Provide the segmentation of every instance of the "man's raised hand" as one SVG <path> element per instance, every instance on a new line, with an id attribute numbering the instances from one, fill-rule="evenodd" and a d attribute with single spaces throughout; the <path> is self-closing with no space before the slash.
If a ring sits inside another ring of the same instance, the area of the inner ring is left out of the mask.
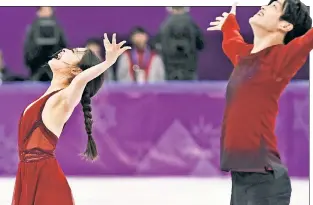
<path id="1" fill-rule="evenodd" d="M 215 21 L 211 22 L 210 21 L 210 26 L 211 27 L 207 28 L 207 31 L 221 30 L 224 23 L 229 14 L 233 14 L 236 15 L 236 8 L 238 3 L 237 2 L 233 4 L 229 13 L 225 12 L 221 15 L 223 16 L 216 17 Z"/>

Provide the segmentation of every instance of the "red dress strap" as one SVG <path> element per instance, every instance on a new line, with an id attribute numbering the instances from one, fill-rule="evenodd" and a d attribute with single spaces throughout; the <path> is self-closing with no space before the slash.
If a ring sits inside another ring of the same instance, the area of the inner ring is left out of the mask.
<path id="1" fill-rule="evenodd" d="M 55 94 L 64 89 L 61 89 L 54 91 L 48 94 L 41 99 L 43 101 L 38 104 L 41 104 L 40 107 L 38 114 L 39 114 L 38 118 L 42 123 L 42 113 L 45 106 L 47 102 L 50 98 L 51 97 Z"/>
<path id="2" fill-rule="evenodd" d="M 42 120 L 42 112 L 46 103 L 50 97 L 61 90 L 57 90 L 43 97 L 36 102 L 27 109 L 23 117 L 23 121 L 19 128 L 23 130 L 19 137 L 21 140 L 19 144 L 20 156 L 21 161 L 32 161 L 42 159 L 49 157 L 54 157 L 54 153 L 57 143 L 58 137 L 45 126 Z"/>
<path id="3" fill-rule="evenodd" d="M 31 113 L 37 112 L 37 118 L 33 120 L 33 123 L 31 127 L 26 133 L 27 133 L 24 138 L 24 142 L 25 142 L 35 129 L 41 124 L 42 124 L 42 112 L 45 106 L 48 99 L 58 92 L 62 90 L 63 89 L 61 89 L 52 92 L 43 97 L 33 104 L 31 107 L 27 108 L 26 113 L 25 110 L 22 112 L 22 116 L 20 120 L 20 124 L 22 120 L 22 119 L 26 117 L 28 117 L 29 112 L 33 112 Z M 38 109 L 39 106 L 39 111 Z M 36 110 L 33 110 L 34 109 Z"/>

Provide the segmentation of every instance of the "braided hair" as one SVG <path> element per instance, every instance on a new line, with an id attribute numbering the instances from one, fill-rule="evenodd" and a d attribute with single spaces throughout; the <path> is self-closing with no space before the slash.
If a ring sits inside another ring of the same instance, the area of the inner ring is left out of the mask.
<path id="1" fill-rule="evenodd" d="M 83 111 L 84 117 L 85 128 L 88 138 L 87 145 L 86 149 L 82 155 L 88 160 L 89 160 L 93 161 L 97 159 L 98 155 L 98 153 L 95 140 L 94 139 L 92 133 L 92 123 L 93 125 L 92 115 L 91 110 L 92 112 L 91 103 L 91 99 L 98 91 L 101 87 L 104 81 L 104 74 L 101 74 L 101 75 L 91 81 L 87 84 L 85 88 L 81 99 L 81 103 Z M 101 63 L 101 61 L 92 51 L 88 50 L 87 50 L 78 64 L 78 67 L 82 69 L 83 70 L 85 70 L 91 67 L 100 63 Z"/>

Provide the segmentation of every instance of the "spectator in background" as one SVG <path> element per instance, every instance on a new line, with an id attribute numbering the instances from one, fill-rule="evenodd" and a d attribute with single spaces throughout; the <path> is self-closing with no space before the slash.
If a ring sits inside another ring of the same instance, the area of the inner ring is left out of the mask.
<path id="1" fill-rule="evenodd" d="M 24 81 L 24 78 L 16 75 L 12 75 L 12 73 L 11 73 L 9 68 L 6 65 L 4 60 L 2 51 L 0 49 L 0 84 L 1 86 L 2 82 L 7 81 Z"/>
<path id="2" fill-rule="evenodd" d="M 168 80 L 192 80 L 196 79 L 198 52 L 204 48 L 203 36 L 199 28 L 188 13 L 189 8 L 183 7 L 169 7 L 170 16 L 163 23 L 157 36 L 156 42 L 157 42 L 156 48 L 159 49 L 165 64 L 166 71 L 166 75 Z"/>
<path id="3" fill-rule="evenodd" d="M 48 67 L 42 66 L 48 61 L 50 56 L 57 51 L 63 48 L 67 47 L 64 34 L 62 29 L 58 24 L 54 15 L 53 7 L 39 7 L 37 11 L 37 17 L 28 29 L 27 31 L 25 43 L 24 48 L 24 57 L 25 63 L 30 70 L 31 79 L 33 80 L 48 81 L 52 79 L 52 72 Z"/>
<path id="4" fill-rule="evenodd" d="M 165 76 L 165 72 L 163 62 L 160 56 L 152 50 L 148 44 L 149 36 L 143 28 L 139 27 L 135 27 L 132 31 L 130 36 L 132 47 L 132 49 L 128 51 L 121 55 L 118 61 L 117 70 L 117 77 L 118 81 L 125 82 L 137 82 L 139 83 L 164 81 Z"/>
<path id="5" fill-rule="evenodd" d="M 8 70 L 6 66 L 3 58 L 2 52 L 0 49 L 0 85 L 4 80 L 5 82 L 7 78 L 7 74 Z"/>
<path id="6" fill-rule="evenodd" d="M 86 44 L 86 48 L 90 49 L 101 61 L 104 61 L 103 56 L 102 44 L 100 40 L 96 38 L 90 38 L 92 39 L 88 39 Z M 111 69 L 108 69 L 108 70 L 104 72 L 105 80 L 106 82 L 113 80 L 113 74 Z"/>

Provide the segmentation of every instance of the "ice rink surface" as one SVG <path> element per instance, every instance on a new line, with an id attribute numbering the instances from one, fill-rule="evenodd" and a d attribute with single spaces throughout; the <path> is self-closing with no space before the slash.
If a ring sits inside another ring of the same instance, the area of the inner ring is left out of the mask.
<path id="1" fill-rule="evenodd" d="M 73 178 L 69 177 L 68 179 L 72 189 L 76 205 L 229 205 L 231 184 L 229 179 L 201 178 Z M 292 179 L 292 186 L 293 190 L 291 202 L 291 205 L 309 205 L 309 180 Z M 0 178 L 0 205 L 10 205 L 14 183 L 14 178 Z"/>

